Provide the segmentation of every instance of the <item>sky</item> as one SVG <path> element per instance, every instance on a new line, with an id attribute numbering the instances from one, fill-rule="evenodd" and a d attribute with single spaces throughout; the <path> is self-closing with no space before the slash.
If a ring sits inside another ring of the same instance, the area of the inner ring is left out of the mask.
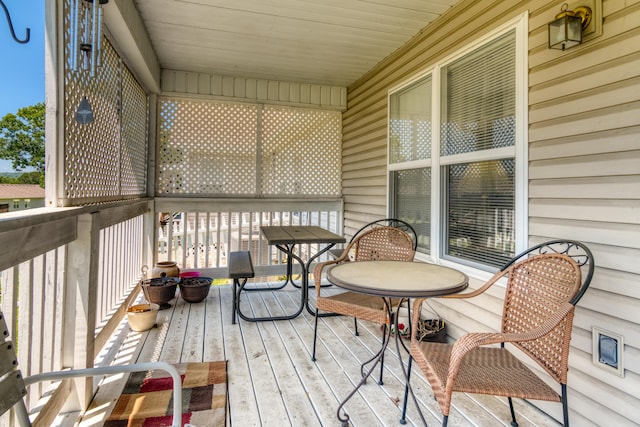
<path id="1" fill-rule="evenodd" d="M 2 0 L 9 12 L 17 38 L 24 39 L 26 34 L 26 27 L 30 28 L 31 35 L 29 43 L 23 44 L 16 43 L 12 38 L 4 11 L 0 5 L 0 118 L 9 113 L 17 113 L 18 109 L 45 101 L 44 78 L 44 6 L 46 0 Z M 9 172 L 13 170 L 10 161 L 0 160 L 0 172 Z"/>

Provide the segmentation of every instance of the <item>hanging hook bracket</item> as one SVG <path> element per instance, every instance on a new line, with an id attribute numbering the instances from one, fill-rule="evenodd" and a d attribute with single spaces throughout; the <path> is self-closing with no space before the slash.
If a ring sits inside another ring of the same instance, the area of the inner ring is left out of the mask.
<path id="1" fill-rule="evenodd" d="M 30 39 L 30 28 L 26 27 L 26 35 L 24 39 L 20 39 L 16 36 L 15 32 L 9 11 L 8 10 L 3 1 L 4 0 L 0 0 L 0 5 L 4 10 L 5 14 L 12 37 L 17 43 L 24 44 L 28 43 Z"/>

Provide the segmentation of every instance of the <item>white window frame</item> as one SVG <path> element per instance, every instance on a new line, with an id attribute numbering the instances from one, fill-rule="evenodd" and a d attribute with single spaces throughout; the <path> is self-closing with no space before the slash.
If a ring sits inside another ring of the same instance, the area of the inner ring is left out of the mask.
<path id="1" fill-rule="evenodd" d="M 442 166 L 462 162 L 474 162 L 499 159 L 507 157 L 515 159 L 515 254 L 527 248 L 528 226 L 528 211 L 527 207 L 528 193 L 528 76 L 528 13 L 525 12 L 452 54 L 438 61 L 427 69 L 388 90 L 388 117 L 391 117 L 391 104 L 390 99 L 392 95 L 429 75 L 432 79 L 432 128 L 431 158 L 422 160 L 391 164 L 387 160 L 387 213 L 391 216 L 390 193 L 390 174 L 395 171 L 427 167 L 431 168 L 431 209 L 430 254 L 417 253 L 415 259 L 453 266 L 475 277 L 489 277 L 492 273 L 442 258 L 442 238 L 441 233 L 443 197 L 441 183 Z M 440 158 L 441 78 L 440 73 L 441 69 L 462 56 L 466 55 L 512 30 L 515 30 L 515 71 L 516 75 L 515 88 L 515 146 L 489 150 L 488 153 L 477 152 L 467 153 Z M 387 147 L 390 148 L 389 131 Z"/>

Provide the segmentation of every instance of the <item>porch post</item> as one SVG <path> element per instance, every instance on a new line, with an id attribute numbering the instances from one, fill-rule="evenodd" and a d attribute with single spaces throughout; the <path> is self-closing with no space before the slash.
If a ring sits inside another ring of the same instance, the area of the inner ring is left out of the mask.
<path id="1" fill-rule="evenodd" d="M 63 366 L 78 369 L 93 367 L 94 357 L 99 253 L 100 228 L 96 214 L 85 214 L 78 217 L 77 239 L 68 245 L 66 293 L 68 297 L 65 302 L 65 331 L 63 351 Z M 84 410 L 89 404 L 94 392 L 93 377 L 74 379 L 77 395 L 77 400 L 67 402 L 66 410 Z"/>
<path id="2" fill-rule="evenodd" d="M 156 94 L 149 94 L 148 99 L 149 110 L 148 139 L 147 143 L 148 147 L 147 182 L 147 196 L 154 198 L 155 194 L 155 176 L 156 168 L 157 138 L 157 108 L 158 98 Z M 151 269 L 157 260 L 157 255 L 158 242 L 156 233 L 158 217 L 154 199 L 150 204 L 151 209 L 143 217 L 143 229 L 144 233 L 143 252 L 143 262 Z"/>
<path id="3" fill-rule="evenodd" d="M 64 64 L 63 23 L 63 1 L 46 1 L 45 6 L 45 47 L 44 51 L 46 108 L 45 121 L 45 207 L 57 207 L 63 193 L 63 172 L 62 163 L 64 147 Z"/>

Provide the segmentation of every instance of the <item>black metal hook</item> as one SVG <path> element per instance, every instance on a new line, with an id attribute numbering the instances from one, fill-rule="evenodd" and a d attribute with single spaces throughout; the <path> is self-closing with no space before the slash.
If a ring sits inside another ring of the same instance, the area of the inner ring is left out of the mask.
<path id="1" fill-rule="evenodd" d="M 17 38 L 16 34 L 15 33 L 10 14 L 8 10 L 3 1 L 4 0 L 0 0 L 0 5 L 4 10 L 7 20 L 11 34 L 13 38 L 17 43 L 24 44 L 29 42 L 30 38 L 30 28 L 26 27 L 26 35 L 25 39 L 22 40 Z"/>

